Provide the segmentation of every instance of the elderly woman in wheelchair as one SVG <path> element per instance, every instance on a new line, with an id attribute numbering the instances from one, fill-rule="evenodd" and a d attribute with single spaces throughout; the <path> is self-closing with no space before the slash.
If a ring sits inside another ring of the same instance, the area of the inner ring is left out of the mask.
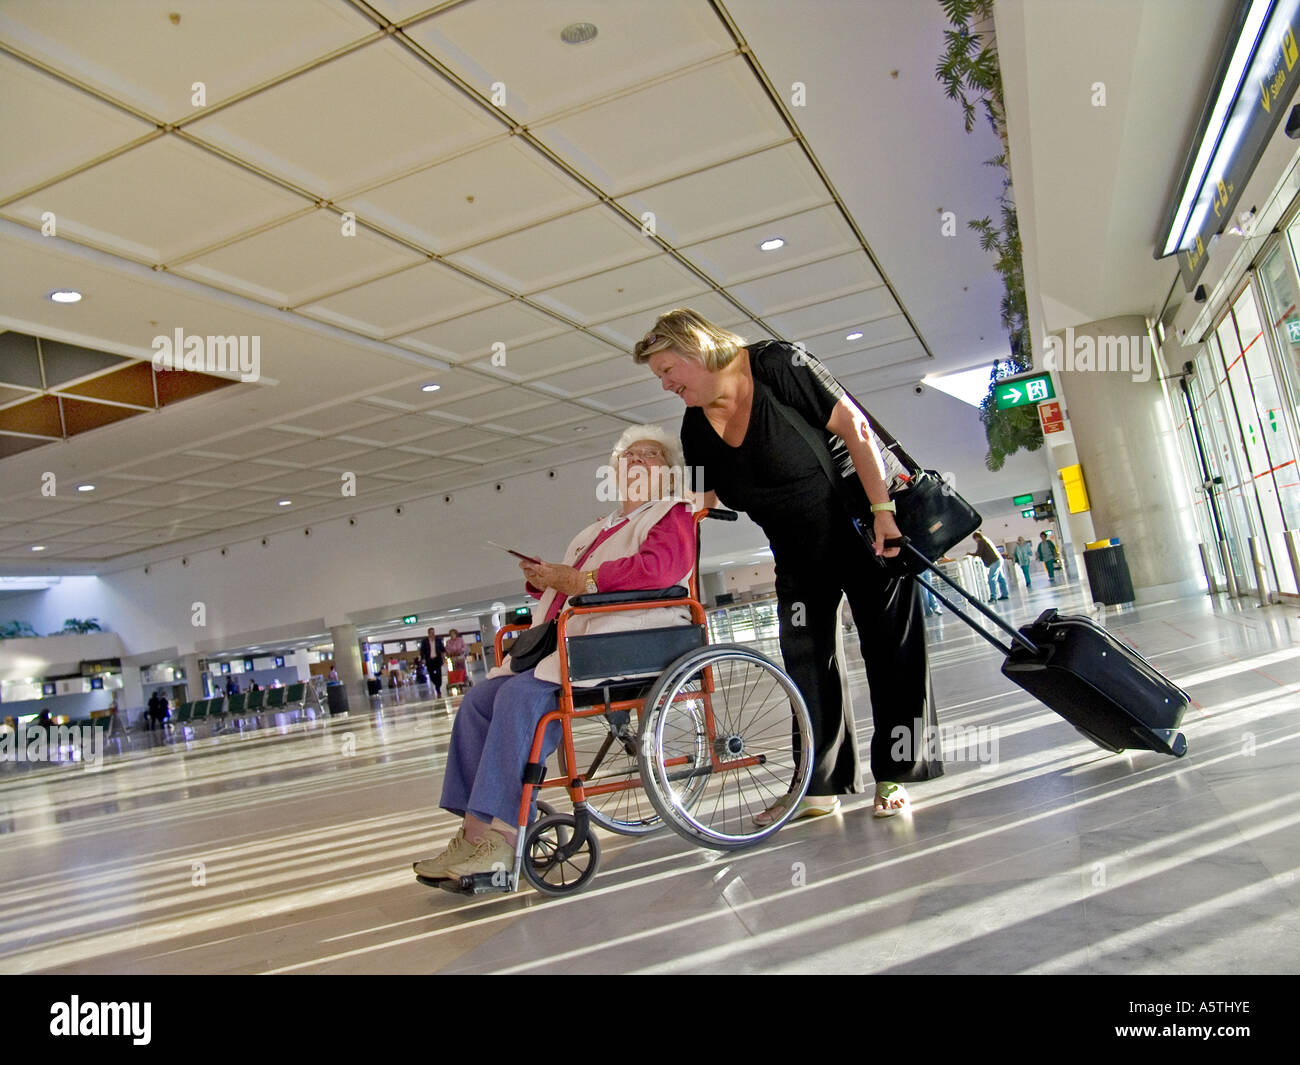
<path id="1" fill-rule="evenodd" d="M 594 875 L 600 855 L 592 824 L 633 835 L 669 825 L 688 838 L 720 849 L 746 845 L 775 832 L 784 821 L 752 820 L 777 797 L 794 795 L 791 812 L 807 786 L 812 731 L 801 696 L 781 670 L 747 647 L 707 646 L 704 611 L 696 595 L 696 519 L 681 497 L 683 463 L 679 440 L 655 425 L 627 429 L 610 456 L 618 487 L 619 508 L 574 536 L 561 563 L 521 561 L 529 592 L 539 598 L 532 628 L 484 683 L 474 686 L 462 702 L 451 734 L 440 807 L 464 819 L 459 831 L 441 855 L 413 863 L 419 882 L 457 892 L 514 890 L 521 872 L 540 890 L 555 894 L 578 889 Z M 536 798 L 548 756 L 557 749 L 562 772 L 554 785 L 568 788 L 575 813 L 558 815 Z M 555 645 L 537 639 L 555 621 Z M 633 712 L 640 716 L 640 734 L 631 723 Z"/>

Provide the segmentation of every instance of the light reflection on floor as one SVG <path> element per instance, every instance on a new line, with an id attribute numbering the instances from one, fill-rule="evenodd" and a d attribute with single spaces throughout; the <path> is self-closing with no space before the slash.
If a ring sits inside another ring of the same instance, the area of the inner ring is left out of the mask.
<path id="1" fill-rule="evenodd" d="M 410 861 L 440 851 L 455 821 L 434 807 L 452 717 L 443 703 L 416 703 L 244 733 L 231 732 L 110 755 L 100 768 L 0 765 L 0 972 L 539 972 L 561 961 L 582 972 L 1294 972 L 1300 965 L 1300 621 L 1295 606 L 1212 605 L 1205 597 L 1108 613 L 1103 621 L 1186 687 L 1197 704 L 1183 722 L 1191 752 L 1181 762 L 1148 753 L 1103 753 L 1000 675 L 995 652 L 951 617 L 928 622 L 941 724 L 955 735 L 996 737 L 996 760 L 980 765 L 988 747 L 951 749 L 946 776 L 911 789 L 918 807 L 911 819 L 873 820 L 866 797 L 853 798 L 838 816 L 788 827 L 762 848 L 722 854 L 694 848 L 671 834 L 635 840 L 602 834 L 603 869 L 585 893 L 552 900 L 532 892 L 464 899 L 422 887 L 410 875 Z M 1073 589 L 1042 588 L 1007 605 L 1018 624 L 1056 603 L 1077 610 Z M 863 750 L 871 733 L 859 656 L 850 653 Z"/>

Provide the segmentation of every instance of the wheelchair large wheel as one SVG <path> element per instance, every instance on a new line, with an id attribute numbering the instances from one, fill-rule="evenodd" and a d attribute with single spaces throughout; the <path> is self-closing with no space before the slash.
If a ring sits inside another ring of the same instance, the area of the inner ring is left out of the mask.
<path id="1" fill-rule="evenodd" d="M 576 819 L 572 814 L 560 813 L 542 817 L 528 828 L 521 867 L 525 877 L 539 892 L 556 896 L 578 891 L 585 886 L 598 871 L 600 859 L 599 844 L 590 826 L 582 837 L 575 836 Z"/>
<path id="2" fill-rule="evenodd" d="M 811 722 L 803 698 L 792 680 L 768 658 L 741 645 L 715 645 L 696 649 L 679 658 L 663 673 L 647 696 L 640 737 L 640 767 L 647 794 L 664 821 L 684 838 L 720 850 L 743 848 L 774 834 L 793 814 L 808 787 L 813 750 Z M 781 813 L 772 823 L 760 826 L 753 818 L 777 805 Z"/>
<path id="3" fill-rule="evenodd" d="M 621 727 L 603 715 L 572 718 L 571 722 L 576 764 L 572 768 L 563 765 L 563 747 L 559 750 L 562 773 L 568 778 L 581 777 L 586 785 L 627 784 L 624 790 L 586 795 L 590 819 L 600 827 L 625 835 L 643 835 L 662 829 L 663 822 L 642 788 L 634 722 Z"/>

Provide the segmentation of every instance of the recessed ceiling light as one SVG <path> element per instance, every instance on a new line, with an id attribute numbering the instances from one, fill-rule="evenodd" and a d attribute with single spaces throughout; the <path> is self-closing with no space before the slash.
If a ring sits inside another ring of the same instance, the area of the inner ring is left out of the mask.
<path id="1" fill-rule="evenodd" d="M 79 302 L 82 298 L 82 294 L 74 290 L 55 290 L 49 294 L 48 298 L 55 302 L 64 303 L 74 303 Z"/>
<path id="2" fill-rule="evenodd" d="M 574 433 L 580 433 L 585 432 L 586 426 L 579 426 L 574 428 Z"/>
<path id="3" fill-rule="evenodd" d="M 845 339 L 849 341 L 854 341 L 862 338 L 864 335 L 861 331 L 856 331 L 846 335 Z"/>
<path id="4" fill-rule="evenodd" d="M 774 237 L 763 241 L 759 245 L 760 250 L 765 251 L 771 251 L 779 249 L 785 245 L 784 239 L 779 237 Z"/>
<path id="5" fill-rule="evenodd" d="M 278 506 L 287 506 L 291 505 L 291 500 L 285 499 L 278 501 Z"/>
<path id="6" fill-rule="evenodd" d="M 31 548 L 32 552 L 44 551 L 46 548 L 42 545 L 36 545 Z"/>
<path id="7" fill-rule="evenodd" d="M 429 383 L 421 387 L 421 391 L 430 393 L 440 390 L 440 385 L 436 383 Z"/>
<path id="8" fill-rule="evenodd" d="M 597 37 L 598 29 L 594 24 L 585 22 L 578 22 L 570 24 L 562 29 L 560 36 L 564 42 L 573 45 L 585 43 Z"/>
<path id="9" fill-rule="evenodd" d="M 80 492 L 90 492 L 95 490 L 95 486 L 87 484 L 85 485 L 79 485 L 77 489 Z"/>

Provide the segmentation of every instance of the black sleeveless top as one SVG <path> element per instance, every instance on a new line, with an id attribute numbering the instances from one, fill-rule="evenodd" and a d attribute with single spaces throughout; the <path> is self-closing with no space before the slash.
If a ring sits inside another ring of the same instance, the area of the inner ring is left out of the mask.
<path id="1" fill-rule="evenodd" d="M 828 442 L 836 470 L 850 460 L 844 443 L 824 429 L 845 390 L 816 358 L 785 342 L 767 341 L 748 345 L 754 392 L 748 427 L 744 439 L 737 448 L 726 443 L 708 421 L 701 407 L 688 408 L 683 419 L 681 435 L 686 463 L 692 471 L 695 491 L 715 491 L 723 506 L 746 512 L 765 531 L 776 558 L 808 548 L 810 521 L 819 524 L 843 513 L 840 500 L 806 441 L 773 404 L 774 399 L 806 419 Z"/>

